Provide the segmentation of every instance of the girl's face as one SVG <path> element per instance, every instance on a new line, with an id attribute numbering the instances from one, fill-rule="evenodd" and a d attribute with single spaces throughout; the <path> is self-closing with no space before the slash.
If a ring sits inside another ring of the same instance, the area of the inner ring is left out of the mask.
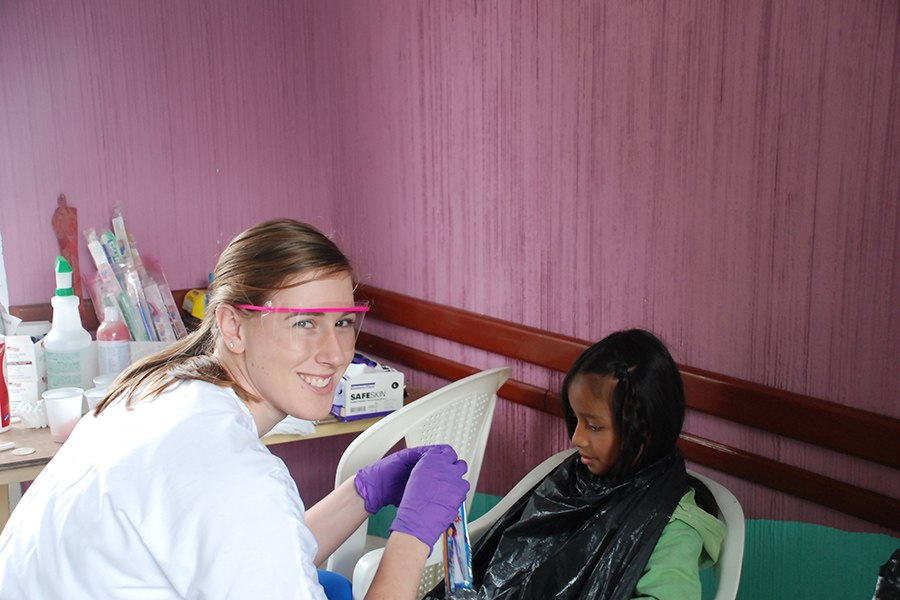
<path id="1" fill-rule="evenodd" d="M 330 411 L 335 391 L 341 377 L 354 355 L 355 335 L 352 321 L 362 316 L 354 313 L 330 312 L 268 312 L 247 316 L 242 327 L 244 387 L 263 400 L 262 405 L 251 403 L 250 408 L 259 425 L 262 416 L 273 425 L 286 415 L 309 420 L 323 419 Z M 282 308 L 329 308 L 354 306 L 353 283 L 349 274 L 338 274 L 322 279 L 298 278 L 298 285 L 274 293 L 267 304 Z"/>
<path id="2" fill-rule="evenodd" d="M 577 422 L 572 438 L 572 444 L 579 452 L 581 461 L 591 473 L 598 476 L 607 473 L 618 460 L 620 445 L 619 435 L 615 428 L 610 408 L 613 393 L 616 383 L 616 378 L 591 374 L 576 375 L 569 385 L 568 398 Z"/>

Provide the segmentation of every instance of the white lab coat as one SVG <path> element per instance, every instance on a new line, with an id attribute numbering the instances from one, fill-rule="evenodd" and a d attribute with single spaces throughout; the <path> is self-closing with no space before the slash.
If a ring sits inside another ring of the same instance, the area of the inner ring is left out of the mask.
<path id="1" fill-rule="evenodd" d="M 126 598 L 130 600 L 183 598 L 216 600 L 266 598 L 325 599 L 313 562 L 318 547 L 304 520 L 305 508 L 285 464 L 266 449 L 245 404 L 231 390 L 200 381 L 183 382 L 155 399 L 142 401 L 129 410 L 120 401 L 98 416 L 85 415 L 61 449 L 26 492 L 0 537 L 0 599 L 34 599 Z"/>

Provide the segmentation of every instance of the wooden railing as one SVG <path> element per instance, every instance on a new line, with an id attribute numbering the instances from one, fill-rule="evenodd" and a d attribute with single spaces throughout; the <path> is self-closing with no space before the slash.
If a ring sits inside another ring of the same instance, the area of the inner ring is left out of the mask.
<path id="1" fill-rule="evenodd" d="M 889 417 L 687 366 L 680 366 L 689 408 L 734 423 L 900 470 L 900 420 Z M 358 295 L 373 302 L 373 310 L 366 317 L 563 373 L 590 343 L 586 341 L 426 301 L 371 286 L 360 285 Z M 730 446 L 726 440 L 711 440 L 684 432 L 679 445 L 689 460 L 900 532 L 900 499 Z M 358 342 L 358 348 L 388 361 L 453 381 L 482 370 L 363 331 Z M 500 391 L 501 398 L 561 417 L 563 413 L 559 393 L 510 378 Z M 49 303 L 12 307 L 9 312 L 24 320 L 50 320 L 51 314 Z M 85 300 L 83 316 L 87 329 L 98 326 L 89 300 Z M 187 290 L 172 292 L 180 306 Z"/>
<path id="2" fill-rule="evenodd" d="M 900 469 L 900 420 L 889 417 L 691 367 L 680 366 L 689 408 L 729 421 L 896 469 Z M 565 372 L 589 342 L 407 296 L 370 286 L 360 286 L 358 293 L 373 302 L 373 309 L 367 317 L 559 372 Z M 900 532 L 900 499 L 732 447 L 723 440 L 711 440 L 685 433 L 679 444 L 689 460 Z M 481 370 L 385 338 L 361 332 L 357 348 L 398 364 L 453 381 Z M 561 400 L 557 392 L 510 379 L 499 392 L 502 398 L 562 417 Z"/>
<path id="3" fill-rule="evenodd" d="M 24 321 L 48 321 L 52 320 L 52 306 L 48 303 L 33 304 L 12 306 L 9 309 L 10 314 Z M 83 326 L 90 331 L 94 331 L 99 325 L 92 302 L 89 298 L 82 298 L 80 304 L 79 309 L 82 319 Z M 173 290 L 172 293 L 177 306 L 181 307 L 185 296 L 189 290 Z"/>

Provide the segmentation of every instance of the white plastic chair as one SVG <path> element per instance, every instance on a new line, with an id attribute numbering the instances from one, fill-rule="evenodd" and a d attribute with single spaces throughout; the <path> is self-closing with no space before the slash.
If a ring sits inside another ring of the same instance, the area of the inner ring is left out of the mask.
<path id="1" fill-rule="evenodd" d="M 717 584 L 714 600 L 734 600 L 737 596 L 740 581 L 745 541 L 745 519 L 742 507 L 733 493 L 720 483 L 703 474 L 688 470 L 688 474 L 703 482 L 713 495 L 719 510 L 718 518 L 726 524 L 727 529 L 718 560 L 713 567 L 715 573 Z"/>
<path id="2" fill-rule="evenodd" d="M 481 468 L 483 455 L 490 429 L 499 389 L 511 374 L 511 367 L 500 367 L 480 372 L 443 387 L 397 410 L 363 432 L 350 444 L 343 454 L 337 468 L 335 483 L 336 487 L 353 475 L 362 467 L 373 463 L 381 458 L 404 437 L 407 447 L 442 443 L 451 445 L 460 457 L 468 463 L 466 478 L 471 486 L 466 502 L 467 509 L 471 506 Z M 328 559 L 326 568 L 350 578 L 358 561 L 367 551 L 384 545 L 386 539 L 366 537 L 367 523 L 363 523 Z M 439 542 L 426 569 L 436 584 L 442 577 L 438 562 L 442 556 Z M 371 580 L 365 584 L 354 588 L 354 598 L 363 598 Z"/>
<path id="3" fill-rule="evenodd" d="M 688 474 L 696 478 L 706 485 L 712 494 L 719 508 L 718 518 L 724 522 L 727 528 L 719 558 L 713 567 L 717 583 L 714 600 L 735 600 L 739 586 L 745 538 L 745 525 L 743 511 L 736 497 L 721 484 L 707 476 L 688 470 Z M 573 453 L 571 448 L 552 455 L 529 472 L 489 511 L 469 524 L 470 542 L 473 546 L 507 510 Z M 355 599 L 357 581 L 367 589 L 376 569 L 383 549 L 368 553 L 360 560 L 354 573 L 353 586 Z M 420 592 L 420 598 L 442 579 L 442 573 L 438 571 L 438 577 L 432 581 L 430 586 Z"/>

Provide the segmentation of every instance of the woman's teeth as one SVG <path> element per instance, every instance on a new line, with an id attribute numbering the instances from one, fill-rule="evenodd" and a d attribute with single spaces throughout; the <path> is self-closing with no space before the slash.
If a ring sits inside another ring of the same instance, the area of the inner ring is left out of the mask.
<path id="1" fill-rule="evenodd" d="M 325 387 L 331 382 L 331 377 L 312 377 L 304 375 L 300 375 L 301 379 L 312 387 L 321 389 Z"/>

